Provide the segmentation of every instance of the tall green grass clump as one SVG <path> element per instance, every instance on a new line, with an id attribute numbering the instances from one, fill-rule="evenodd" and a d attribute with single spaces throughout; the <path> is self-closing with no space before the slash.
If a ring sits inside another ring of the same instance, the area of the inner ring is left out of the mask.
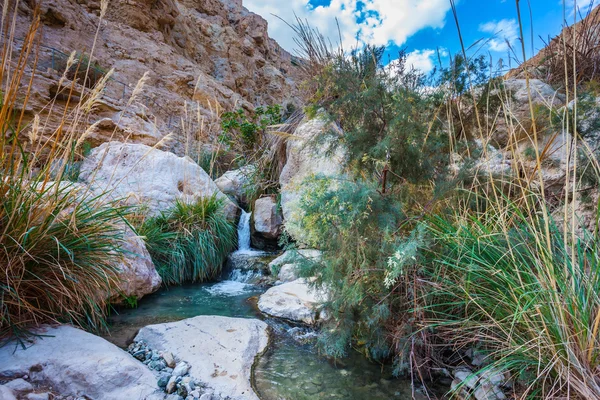
<path id="1" fill-rule="evenodd" d="M 15 337 L 21 340 L 34 332 L 39 325 L 47 323 L 69 323 L 95 331 L 104 327 L 104 319 L 110 297 L 119 292 L 119 266 L 122 259 L 121 246 L 125 229 L 123 216 L 128 211 L 82 187 L 68 181 L 68 165 L 78 154 L 91 128 L 85 123 L 88 114 L 98 101 L 106 80 L 103 80 L 68 110 L 55 109 L 56 98 L 52 99 L 45 110 L 50 113 L 59 112 L 62 117 L 61 125 L 54 130 L 45 127 L 38 114 L 30 121 L 25 116 L 35 79 L 35 69 L 31 69 L 31 55 L 36 53 L 36 37 L 40 24 L 39 13 L 35 13 L 33 21 L 18 53 L 14 54 L 13 32 L 7 29 L 6 35 L 2 35 L 0 78 L 2 93 L 0 100 L 0 345 Z M 2 27 L 13 27 L 14 12 L 3 14 Z M 65 71 L 61 79 L 68 93 L 76 83 L 67 81 Z M 67 71 L 75 64 L 75 57 L 70 57 Z"/>
<path id="2" fill-rule="evenodd" d="M 172 209 L 157 216 L 143 221 L 138 229 L 138 233 L 145 238 L 147 247 L 159 272 L 165 284 L 181 284 L 185 282 L 200 282 L 215 278 L 220 274 L 222 266 L 228 255 L 237 245 L 236 226 L 228 220 L 223 212 L 222 201 L 213 196 L 205 198 L 201 198 L 191 204 L 178 200 Z"/>
<path id="3" fill-rule="evenodd" d="M 73 185 L 50 182 L 46 184 L 35 179 L 28 180 L 0 171 L 0 263 L 2 270 L 0 277 L 0 342 L 13 336 L 22 337 L 27 335 L 28 330 L 40 324 L 64 322 L 94 330 L 104 329 L 104 319 L 108 299 L 118 289 L 123 225 L 123 209 L 109 204 L 101 206 L 93 204 L 98 199 L 82 198 Z"/>
<path id="4" fill-rule="evenodd" d="M 431 255 L 432 304 L 429 324 L 458 347 L 477 346 L 487 353 L 495 368 L 510 372 L 519 384 L 519 396 L 525 398 L 553 398 L 566 395 L 572 398 L 600 398 L 600 258 L 597 235 L 588 234 L 574 238 L 564 232 L 564 222 L 557 221 L 541 208 L 535 206 L 540 197 L 533 195 L 527 200 L 528 208 L 511 199 L 504 199 L 502 206 L 497 202 L 483 214 L 472 214 L 465 217 L 451 218 L 435 217 L 430 220 L 429 231 L 433 240 Z"/>

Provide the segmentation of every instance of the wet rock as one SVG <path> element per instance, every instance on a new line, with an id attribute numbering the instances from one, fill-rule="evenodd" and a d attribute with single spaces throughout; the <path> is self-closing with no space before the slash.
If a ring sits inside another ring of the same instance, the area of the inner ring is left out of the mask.
<path id="1" fill-rule="evenodd" d="M 281 231 L 283 219 L 277 204 L 274 198 L 270 196 L 255 200 L 254 206 L 253 218 L 254 224 L 254 234 L 266 239 L 277 239 Z"/>
<path id="2" fill-rule="evenodd" d="M 260 296 L 258 303 L 258 308 L 265 313 L 277 317 L 308 324 L 312 324 L 322 319 L 319 310 L 320 304 L 325 301 L 327 296 L 324 292 L 311 288 L 308 281 L 304 279 L 298 279 L 298 280 L 273 287 Z"/>
<path id="3" fill-rule="evenodd" d="M 146 342 L 151 348 L 163 352 L 171 352 L 173 356 L 184 361 L 190 367 L 189 371 L 190 377 L 197 381 L 202 382 L 219 396 L 224 397 L 228 396 L 233 400 L 257 400 L 258 398 L 254 393 L 250 382 L 252 365 L 257 354 L 261 353 L 266 348 L 268 341 L 267 326 L 264 322 L 252 319 L 232 318 L 213 316 L 200 316 L 176 322 L 148 326 L 141 329 L 135 340 Z"/>

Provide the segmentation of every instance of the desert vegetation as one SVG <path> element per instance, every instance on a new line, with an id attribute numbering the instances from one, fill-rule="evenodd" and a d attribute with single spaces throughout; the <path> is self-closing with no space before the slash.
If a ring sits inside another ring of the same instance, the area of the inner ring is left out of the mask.
<path id="1" fill-rule="evenodd" d="M 597 203 L 592 203 L 584 216 L 575 210 L 574 202 L 594 190 L 598 165 L 585 128 L 596 122 L 591 110 L 597 108 L 593 91 L 597 65 L 592 44 L 598 24 L 588 20 L 554 40 L 535 70 L 531 63 L 521 66 L 523 87 L 529 95 L 524 112 L 515 112 L 513 91 L 494 77 L 494 68 L 481 57 L 468 57 L 466 51 L 451 58 L 450 66 L 440 66 L 432 78 L 406 67 L 402 53 L 396 65 L 385 66 L 381 59 L 383 49 L 366 46 L 348 54 L 331 49 L 323 37 L 301 20 L 295 25 L 312 85 L 306 113 L 324 108 L 330 121 L 342 129 L 325 132 L 310 145 L 343 147 L 346 153 L 344 175 L 337 178 L 314 175 L 304 181 L 300 206 L 304 214 L 297 225 L 307 233 L 303 243 L 325 251 L 320 262 L 301 262 L 304 277 L 318 276 L 314 284 L 332 291 L 327 307 L 333 318 L 324 325 L 320 343 L 324 353 L 340 358 L 353 348 L 378 361 L 394 360 L 396 372 L 426 382 L 451 360 L 460 364 L 465 350 L 474 348 L 488 359 L 482 370 L 502 371 L 514 378 L 513 394 L 520 398 L 598 398 L 597 348 L 600 305 L 597 293 Z M 550 103 L 534 105 L 533 77 L 542 71 L 566 104 L 577 98 L 581 106 L 557 107 Z M 549 181 L 544 171 L 561 163 L 552 159 L 550 146 L 562 137 L 566 154 L 559 183 Z M 586 47 L 578 53 L 574 46 Z"/>

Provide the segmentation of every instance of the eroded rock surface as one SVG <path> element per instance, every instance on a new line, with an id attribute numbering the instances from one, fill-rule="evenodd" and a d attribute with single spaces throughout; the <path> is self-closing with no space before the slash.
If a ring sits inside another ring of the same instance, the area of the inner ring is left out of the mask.
<path id="1" fill-rule="evenodd" d="M 290 140 L 287 144 L 287 161 L 280 175 L 281 193 L 281 206 L 286 229 L 295 239 L 302 241 L 303 233 L 296 226 L 297 222 L 303 217 L 298 203 L 301 195 L 301 184 L 307 178 L 314 175 L 320 175 L 328 177 L 339 176 L 342 172 L 345 155 L 342 148 L 337 148 L 330 154 L 330 147 L 333 143 L 333 139 L 329 139 L 324 143 L 314 146 L 314 138 L 330 131 L 339 133 L 339 129 L 334 125 L 326 120 L 324 116 L 320 115 L 314 119 L 304 121 L 296 130 L 294 135 L 299 140 Z"/>
<path id="2" fill-rule="evenodd" d="M 69 54 L 73 51 L 84 53 L 94 48 L 94 59 L 100 72 L 114 69 L 114 74 L 102 96 L 102 103 L 90 114 L 89 123 L 102 122 L 88 139 L 95 145 L 110 140 L 125 140 L 152 145 L 169 132 L 178 132 L 175 152 L 184 153 L 185 143 L 202 122 L 196 118 L 185 118 L 184 104 L 193 104 L 193 115 L 212 121 L 217 110 L 230 111 L 238 107 L 252 109 L 255 105 L 294 103 L 297 91 L 294 77 L 298 74 L 290 55 L 268 36 L 266 20 L 244 8 L 241 0 L 135 0 L 110 2 L 104 19 L 100 25 L 100 0 L 43 0 L 39 2 L 19 2 L 16 39 L 24 38 L 33 14 L 34 6 L 39 3 L 43 26 L 40 31 L 42 47 L 39 52 L 38 69 L 40 74 L 34 83 L 25 119 L 30 121 L 37 112 L 46 120 L 45 105 L 59 94 L 59 100 L 44 127 L 49 131 L 58 127 L 64 106 L 65 88 L 57 87 Z M 132 104 L 126 105 L 137 82 L 148 70 L 149 74 L 144 90 Z M 84 89 L 77 85 L 75 95 L 80 96 Z M 94 38 L 99 24 L 100 28 L 95 47 Z M 187 129 L 183 129 L 182 116 L 186 121 Z M 68 90 L 69 80 L 64 85 Z"/>
<path id="3" fill-rule="evenodd" d="M 148 326 L 141 329 L 134 341 L 144 341 L 151 348 L 160 352 L 168 352 L 189 366 L 189 374 L 192 378 L 205 383 L 216 395 L 234 400 L 259 400 L 251 387 L 251 371 L 256 356 L 264 351 L 268 343 L 267 324 L 259 320 L 213 316 L 200 316 L 176 322 Z"/>
<path id="4" fill-rule="evenodd" d="M 13 343 L 0 348 L 0 379 L 27 376 L 28 382 L 52 388 L 52 391 L 62 396 L 83 397 L 98 400 L 121 400 L 162 398 L 158 390 L 155 376 L 140 362 L 121 349 L 101 338 L 70 326 L 60 326 L 55 328 L 45 327 L 39 332 L 44 337 L 38 337 L 25 349 Z"/>
<path id="5" fill-rule="evenodd" d="M 311 287 L 306 279 L 297 279 L 297 280 L 272 287 L 259 297 L 258 307 L 261 311 L 272 316 L 309 324 L 313 324 L 324 318 L 320 311 L 320 304 L 326 300 L 326 294 Z"/>
<path id="6" fill-rule="evenodd" d="M 147 146 L 139 144 L 126 144 L 118 142 L 110 142 L 95 148 L 81 165 L 80 180 L 89 185 L 97 192 L 109 192 L 113 198 L 125 200 L 129 204 L 147 206 L 149 213 L 154 214 L 171 208 L 178 199 L 187 202 L 192 202 L 203 197 L 209 197 L 214 195 L 223 200 L 227 217 L 234 218 L 237 212 L 237 207 L 223 194 L 205 171 L 190 159 L 186 157 L 179 157 L 172 153 L 163 151 Z"/>

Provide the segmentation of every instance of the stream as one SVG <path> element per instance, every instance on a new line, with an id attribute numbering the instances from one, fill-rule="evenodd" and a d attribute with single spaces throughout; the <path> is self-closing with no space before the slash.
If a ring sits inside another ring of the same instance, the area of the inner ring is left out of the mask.
<path id="1" fill-rule="evenodd" d="M 247 267 L 254 263 L 263 264 L 274 257 L 274 255 L 252 250 L 250 244 L 249 214 L 243 213 L 238 230 L 240 249 L 231 255 L 220 282 L 193 284 L 164 288 L 140 301 L 136 309 L 118 309 L 109 319 L 110 333 L 106 339 L 123 348 L 131 342 L 140 328 L 146 325 L 169 322 L 202 315 L 213 315 L 262 319 L 272 327 L 270 347 L 257 363 L 254 372 L 254 384 L 260 398 L 266 400 L 351 399 L 363 400 L 410 399 L 413 395 L 410 381 L 392 378 L 391 367 L 372 363 L 356 352 L 340 362 L 334 363 L 318 355 L 313 338 L 317 335 L 312 329 L 265 316 L 256 307 L 257 298 L 268 288 L 260 284 L 261 273 L 250 268 L 241 269 L 239 265 Z M 427 398 L 416 392 L 417 398 Z"/>

